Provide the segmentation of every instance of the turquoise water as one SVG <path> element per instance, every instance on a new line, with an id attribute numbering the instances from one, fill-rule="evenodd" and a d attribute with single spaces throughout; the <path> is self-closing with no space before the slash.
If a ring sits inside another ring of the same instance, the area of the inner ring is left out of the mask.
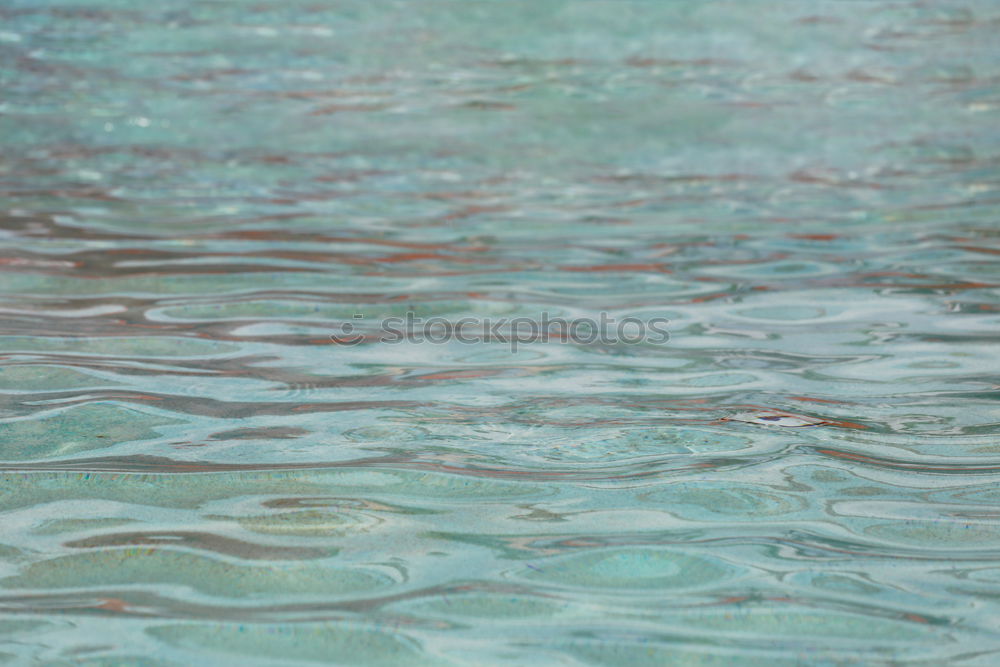
<path id="1" fill-rule="evenodd" d="M 1000 137 L 1000 5 L 994 2 L 375 1 L 167 2 L 3 0 L 0 20 L 0 663 L 91 665 L 347 665 L 996 664 L 1000 647 L 1000 419 L 998 396 Z M 670 341 L 632 345 L 596 343 L 384 343 L 377 322 L 407 312 L 445 317 L 669 318 Z M 330 340 L 350 322 L 366 337 L 356 346 Z"/>

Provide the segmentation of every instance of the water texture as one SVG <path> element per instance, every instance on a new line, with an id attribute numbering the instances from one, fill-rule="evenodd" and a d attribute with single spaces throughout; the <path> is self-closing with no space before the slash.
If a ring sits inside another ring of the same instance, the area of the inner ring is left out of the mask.
<path id="1" fill-rule="evenodd" d="M 2 0 L 0 25 L 0 663 L 62 665 L 461 665 L 996 664 L 1000 659 L 1000 347 L 1000 124 L 1000 5 L 994 2 L 555 1 L 250 1 Z M 388 344 L 378 341 L 378 319 L 408 312 L 445 317 L 668 317 L 671 341 L 659 344 L 504 343 Z M 367 338 L 353 347 L 329 338 L 349 321 Z"/>

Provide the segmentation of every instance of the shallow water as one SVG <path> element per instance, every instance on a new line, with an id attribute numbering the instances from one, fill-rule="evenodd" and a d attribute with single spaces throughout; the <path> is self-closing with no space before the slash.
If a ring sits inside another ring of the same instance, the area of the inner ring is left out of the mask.
<path id="1" fill-rule="evenodd" d="M 996 664 L 1000 641 L 1000 414 L 997 403 L 1000 254 L 999 7 L 993 2 L 391 2 L 165 2 L 5 0 L 0 9 L 0 654 L 13 664 L 630 664 Z M 669 317 L 670 342 L 638 345 L 497 342 L 391 345 L 377 340 L 378 319 L 408 312 L 446 317 Z M 368 339 L 348 346 L 329 337 L 354 322 Z"/>

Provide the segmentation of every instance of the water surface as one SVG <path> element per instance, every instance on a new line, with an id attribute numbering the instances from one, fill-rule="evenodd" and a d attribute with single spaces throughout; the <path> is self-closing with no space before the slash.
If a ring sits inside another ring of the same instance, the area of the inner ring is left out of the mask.
<path id="1" fill-rule="evenodd" d="M 0 17 L 0 655 L 12 664 L 174 665 L 342 663 L 370 665 L 995 664 L 1000 646 L 1000 416 L 998 400 L 1000 105 L 999 7 L 991 2 L 390 1 L 176 2 L 4 0 Z M 406 312 L 447 317 L 668 317 L 671 341 L 646 345 L 473 343 L 384 345 L 375 339 L 377 321 Z M 352 347 L 329 338 L 350 321 L 372 337 Z"/>

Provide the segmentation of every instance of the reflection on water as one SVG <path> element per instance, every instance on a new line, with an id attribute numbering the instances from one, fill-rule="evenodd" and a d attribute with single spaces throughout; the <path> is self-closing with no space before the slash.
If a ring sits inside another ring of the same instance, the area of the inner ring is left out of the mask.
<path id="1" fill-rule="evenodd" d="M 556 664 L 839 664 L 921 660 L 991 665 L 1000 646 L 1000 435 L 997 388 L 1000 53 L 994 45 L 1000 10 L 993 2 L 662 2 L 621 1 L 136 3 L 113 0 L 7 0 L 0 14 L 0 658 L 19 664 Z M 463 343 L 384 345 L 374 334 L 380 317 L 597 317 L 603 311 L 617 318 L 669 318 L 671 341 L 663 344 Z M 339 346 L 329 336 L 358 321 L 366 342 Z"/>

